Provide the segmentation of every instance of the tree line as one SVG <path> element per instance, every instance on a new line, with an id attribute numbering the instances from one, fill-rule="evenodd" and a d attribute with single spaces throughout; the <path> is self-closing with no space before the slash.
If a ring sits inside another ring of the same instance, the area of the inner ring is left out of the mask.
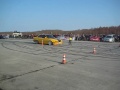
<path id="1" fill-rule="evenodd" d="M 92 34 L 90 35 L 96 35 L 105 34 L 105 35 L 109 34 L 113 34 L 120 35 L 120 25 L 118 26 L 104 27 L 93 28 L 89 29 L 81 29 L 68 31 L 60 30 L 55 29 L 57 30 L 45 30 L 30 32 L 22 32 L 24 36 L 25 35 L 29 35 L 34 34 L 35 35 L 42 34 L 46 33 L 44 34 L 57 34 L 55 35 L 60 34 L 67 34 L 65 35 L 70 34 L 71 34 L 71 33 L 75 35 L 80 34 L 78 35 L 87 34 L 85 35 L 90 34 L 88 35 Z M 11 34 L 14 32 L 0 32 L 0 34 Z"/>
<path id="2" fill-rule="evenodd" d="M 118 26 L 104 27 L 95 28 L 87 29 L 82 29 L 69 31 L 57 30 L 45 30 L 33 32 L 36 34 L 41 34 L 45 33 L 50 34 L 70 34 L 71 33 L 76 35 L 77 34 L 81 34 L 79 35 L 85 34 L 89 34 L 96 35 L 105 34 L 105 35 L 109 34 L 113 34 L 120 35 L 120 25 Z"/>

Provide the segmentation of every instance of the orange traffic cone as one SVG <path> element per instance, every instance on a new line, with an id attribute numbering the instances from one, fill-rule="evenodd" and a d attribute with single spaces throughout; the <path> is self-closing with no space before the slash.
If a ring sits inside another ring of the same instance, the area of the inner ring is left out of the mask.
<path id="1" fill-rule="evenodd" d="M 42 41 L 42 47 L 43 45 L 43 39 Z"/>
<path id="2" fill-rule="evenodd" d="M 66 55 L 64 53 L 63 57 L 62 64 L 66 64 L 66 57 L 65 59 Z"/>
<path id="3" fill-rule="evenodd" d="M 93 49 L 93 54 L 96 54 L 96 48 Z"/>

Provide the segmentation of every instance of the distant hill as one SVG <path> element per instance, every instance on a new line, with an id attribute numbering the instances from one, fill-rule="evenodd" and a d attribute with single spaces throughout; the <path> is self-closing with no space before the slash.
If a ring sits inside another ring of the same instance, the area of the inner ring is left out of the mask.
<path id="1" fill-rule="evenodd" d="M 58 29 L 54 30 L 44 30 L 29 32 L 23 32 L 22 31 L 23 35 L 27 35 L 31 34 L 29 35 L 34 34 L 36 35 L 45 33 L 50 34 L 71 34 L 69 33 L 76 34 L 119 34 L 120 36 L 120 25 L 118 26 L 104 27 L 95 28 L 87 29 L 72 30 L 71 31 L 57 30 Z M 13 32 L 0 32 L 0 34 L 8 34 L 12 35 Z"/>

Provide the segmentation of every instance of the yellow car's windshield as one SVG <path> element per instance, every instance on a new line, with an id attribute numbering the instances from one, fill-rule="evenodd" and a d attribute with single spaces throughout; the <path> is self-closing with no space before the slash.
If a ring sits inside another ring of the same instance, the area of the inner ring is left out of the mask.
<path id="1" fill-rule="evenodd" d="M 48 39 L 49 38 L 56 38 L 52 35 L 46 35 Z"/>

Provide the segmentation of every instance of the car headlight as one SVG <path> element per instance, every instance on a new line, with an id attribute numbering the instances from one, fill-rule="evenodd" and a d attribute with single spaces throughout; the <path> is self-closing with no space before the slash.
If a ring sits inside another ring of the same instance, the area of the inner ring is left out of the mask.
<path id="1" fill-rule="evenodd" d="M 112 41 L 112 37 L 111 39 L 108 40 L 111 41 Z"/>

